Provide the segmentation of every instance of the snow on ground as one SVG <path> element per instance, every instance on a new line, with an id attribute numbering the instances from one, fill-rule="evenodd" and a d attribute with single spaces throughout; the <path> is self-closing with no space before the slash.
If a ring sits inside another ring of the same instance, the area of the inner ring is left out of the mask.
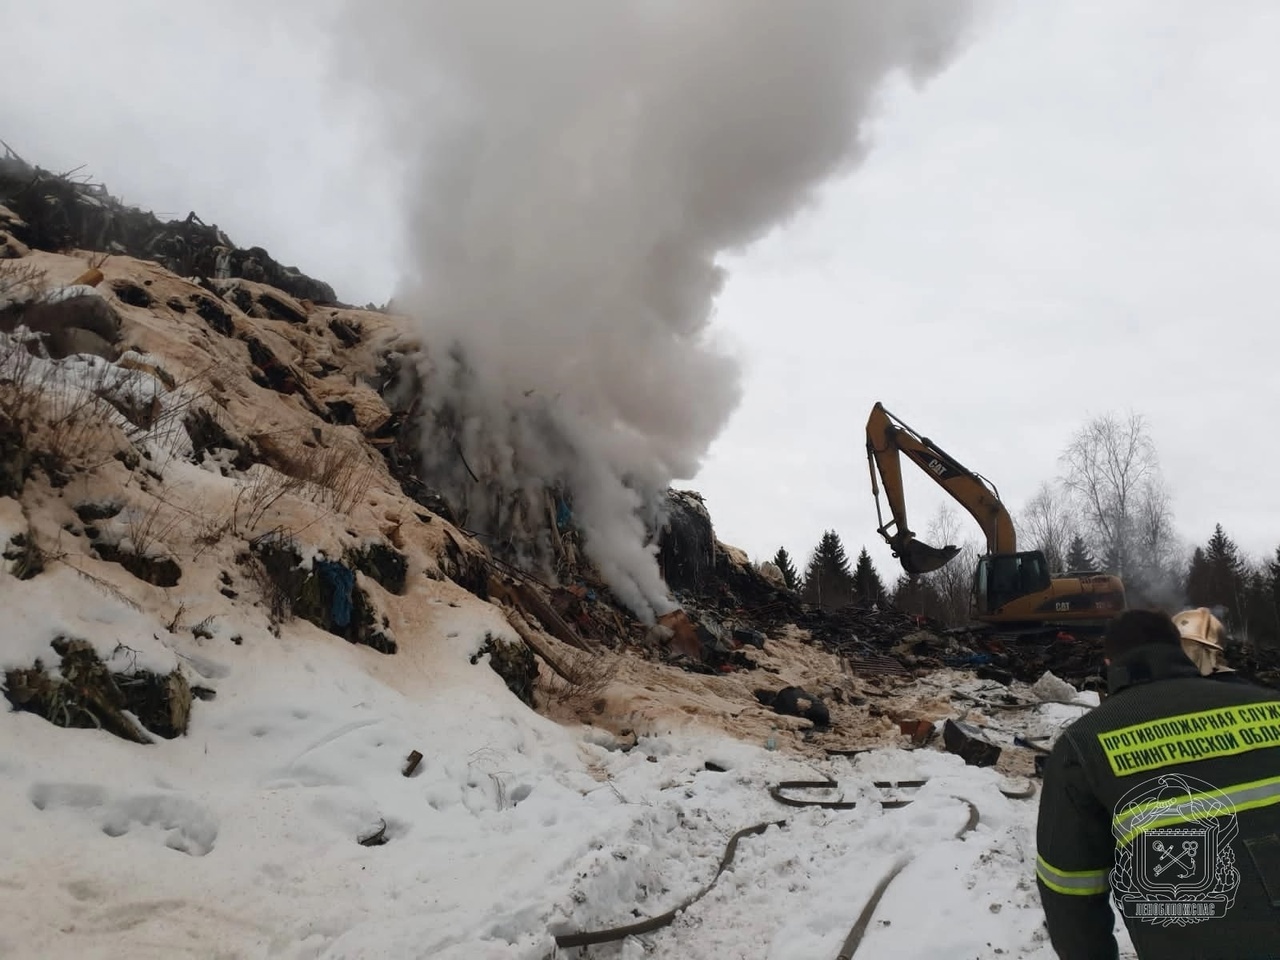
<path id="1" fill-rule="evenodd" d="M 552 933 L 615 926 L 667 910 L 710 880 L 729 834 L 752 823 L 784 819 L 788 824 L 742 842 L 737 860 L 710 893 L 666 930 L 590 952 L 601 957 L 667 956 L 793 960 L 833 957 L 874 886 L 900 855 L 915 857 L 887 892 L 858 954 L 870 957 L 1048 957 L 1033 880 L 1035 800 L 1009 800 L 998 791 L 1000 776 L 936 751 L 881 750 L 852 759 L 800 760 L 716 733 L 647 737 L 628 753 L 590 744 L 583 730 L 554 724 L 522 706 L 483 663 L 471 666 L 465 653 L 490 626 L 482 610 L 441 598 L 430 636 L 400 637 L 408 655 L 402 663 L 310 629 L 245 631 L 242 644 L 169 636 L 150 645 L 195 663 L 219 696 L 196 704 L 187 737 L 139 747 L 100 731 L 61 729 L 29 713 L 0 715 L 0 914 L 0 955 L 15 958 L 464 958 L 537 960 L 554 954 Z M 770 782 L 830 774 L 860 806 L 848 812 L 781 808 L 765 791 Z M 103 595 L 65 588 L 55 625 L 94 634 L 100 648 L 125 625 Z M 881 810 L 873 780 L 929 779 L 905 809 Z M 959 797 L 977 804 L 982 823 L 964 840 L 952 839 L 968 815 Z M 4 604 L 45 596 L 4 577 Z M 417 748 L 425 757 L 414 777 L 400 775 L 405 756 Z M 387 844 L 360 846 L 385 820 Z M 379 675 L 391 665 L 402 674 L 395 686 Z M 1046 707 L 1063 720 L 1079 708 Z"/>

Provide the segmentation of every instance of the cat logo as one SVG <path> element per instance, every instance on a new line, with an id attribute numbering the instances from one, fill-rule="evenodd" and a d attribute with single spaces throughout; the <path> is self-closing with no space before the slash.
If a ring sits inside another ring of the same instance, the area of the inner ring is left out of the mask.
<path id="1" fill-rule="evenodd" d="M 941 479 L 946 476 L 946 466 L 936 458 L 933 458 L 929 460 L 928 469 Z"/>

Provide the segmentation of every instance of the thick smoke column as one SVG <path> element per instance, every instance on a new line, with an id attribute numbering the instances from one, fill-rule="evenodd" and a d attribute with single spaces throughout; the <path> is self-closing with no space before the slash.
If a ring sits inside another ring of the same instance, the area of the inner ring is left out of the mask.
<path id="1" fill-rule="evenodd" d="M 429 480 L 466 508 L 468 525 L 503 537 L 514 531 L 549 533 L 545 490 L 567 490 L 589 554 L 620 598 L 645 618 L 672 607 L 645 535 L 652 505 L 673 478 L 691 478 L 740 397 L 738 366 L 706 339 L 715 297 L 725 279 L 717 255 L 744 247 L 795 214 L 825 180 L 856 162 L 863 150 L 859 129 L 884 78 L 900 69 L 923 79 L 952 53 L 969 11 L 957 0 L 391 0 L 349 6 L 341 29 L 343 70 L 384 122 L 385 144 L 403 170 L 410 259 L 398 306 L 421 318 L 431 365 L 422 371 Z"/>

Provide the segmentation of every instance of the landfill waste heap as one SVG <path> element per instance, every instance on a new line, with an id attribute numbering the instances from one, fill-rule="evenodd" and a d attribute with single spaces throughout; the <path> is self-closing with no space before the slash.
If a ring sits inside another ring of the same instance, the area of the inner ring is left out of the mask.
<path id="1" fill-rule="evenodd" d="M 399 650 L 388 607 L 405 594 L 409 557 L 405 531 L 411 526 L 432 544 L 428 567 L 502 610 L 526 648 L 488 651 L 511 690 L 529 703 L 543 666 L 570 680 L 581 674 L 580 658 L 621 655 L 708 677 L 753 676 L 759 702 L 827 726 L 826 709 L 806 690 L 771 679 L 762 664 L 770 647 L 799 639 L 855 677 L 907 682 L 957 670 L 999 687 L 1040 683 L 1047 674 L 1076 688 L 1101 688 L 1100 640 L 1063 634 L 1016 642 L 979 630 L 955 630 L 896 609 L 852 606 L 829 613 L 809 606 L 769 570 L 718 539 L 704 501 L 693 491 L 667 490 L 651 531 L 660 572 L 679 608 L 648 625 L 619 602 L 582 550 L 571 499 L 564 490 L 548 489 L 533 533 L 549 535 L 551 562 L 535 569 L 522 562 L 530 545 L 475 535 L 464 509 L 426 482 L 415 385 L 423 374 L 411 323 L 384 310 L 339 304 L 331 287 L 275 260 L 259 247 L 242 248 L 194 215 L 169 223 L 118 202 L 102 187 L 34 167 L 7 149 L 0 161 L 0 270 L 60 270 L 65 282 L 40 290 L 0 289 L 0 337 L 28 336 L 26 351 L 45 364 L 105 363 L 115 380 L 95 387 L 129 440 L 174 420 L 187 456 L 250 488 L 262 469 L 326 488 L 326 503 L 351 506 L 381 484 L 410 509 L 386 509 L 377 534 L 329 545 L 318 558 L 315 545 L 270 534 L 271 501 L 247 523 L 241 515 L 226 530 L 242 534 L 234 563 L 254 573 L 273 612 L 305 618 L 323 630 L 391 657 Z M 124 515 L 119 504 L 80 503 L 62 528 L 84 529 L 94 560 L 118 564 L 152 586 L 170 590 L 185 574 L 178 561 L 103 532 Z M 25 485 L 42 473 L 53 491 L 66 489 L 66 461 L 29 448 L 20 424 L 0 421 L 0 499 L 21 497 Z M 195 694 L 176 680 L 148 677 L 149 701 L 131 708 L 120 690 L 98 697 L 114 724 L 141 738 L 127 714 L 167 717 L 152 724 L 168 733 L 184 725 Z M 1228 659 L 1245 677 L 1280 682 L 1280 653 L 1231 649 Z M 8 569 L 39 577 L 43 561 L 31 537 L 0 543 Z M 41 676 L 26 672 L 8 678 L 9 701 L 32 710 L 50 695 Z M 170 372 L 183 362 L 204 371 L 207 395 L 173 403 L 188 381 Z M 273 429 L 255 428 L 248 396 L 272 403 Z M 127 442 L 116 457 L 131 470 L 147 470 Z M 231 573 L 222 571 L 222 595 L 235 600 Z M 75 664 L 85 651 L 67 647 L 66 663 Z M 235 364 L 246 385 L 229 389 Z M 133 389 L 145 378 L 150 394 Z"/>

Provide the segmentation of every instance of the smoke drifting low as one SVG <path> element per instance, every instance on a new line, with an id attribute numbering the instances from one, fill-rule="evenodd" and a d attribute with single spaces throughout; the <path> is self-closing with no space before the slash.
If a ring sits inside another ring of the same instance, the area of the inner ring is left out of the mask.
<path id="1" fill-rule="evenodd" d="M 519 531 L 549 535 L 545 489 L 566 490 L 591 557 L 620 598 L 645 619 L 672 607 L 645 535 L 655 502 L 673 478 L 690 479 L 741 397 L 738 365 L 706 337 L 714 301 L 725 279 L 716 257 L 749 244 L 799 211 L 825 181 L 860 159 L 860 129 L 883 79 L 901 69 L 922 80 L 948 60 L 967 21 L 968 7 L 957 0 L 647 0 L 391 0 L 348 7 L 340 33 L 342 69 L 383 124 L 386 148 L 402 172 L 410 257 L 397 305 L 421 318 L 431 365 L 422 371 L 428 479 L 467 510 L 467 525 L 503 537 Z"/>

